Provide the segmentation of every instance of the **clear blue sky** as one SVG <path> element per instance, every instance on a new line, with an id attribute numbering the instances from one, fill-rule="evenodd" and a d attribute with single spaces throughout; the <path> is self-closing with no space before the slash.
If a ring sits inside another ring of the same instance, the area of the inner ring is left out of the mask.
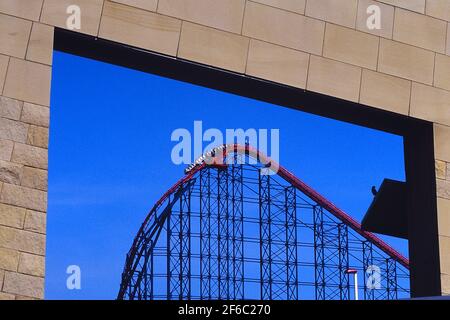
<path id="1" fill-rule="evenodd" d="M 50 151 L 49 158 L 49 194 L 46 281 L 46 299 L 114 299 L 117 294 L 125 256 L 140 225 L 155 201 L 175 182 L 183 175 L 184 166 L 176 166 L 170 161 L 171 150 L 175 143 L 170 140 L 172 130 L 179 128 L 192 129 L 194 120 L 202 120 L 205 128 L 258 128 L 280 128 L 280 163 L 357 220 L 361 220 L 372 199 L 370 189 L 372 185 L 379 185 L 385 177 L 404 181 L 403 141 L 400 137 L 209 89 L 66 54 L 55 52 L 52 83 Z M 82 290 L 66 290 L 66 268 L 70 265 L 80 265 L 82 272 Z M 389 243 L 406 255 L 407 241 L 388 239 Z"/>

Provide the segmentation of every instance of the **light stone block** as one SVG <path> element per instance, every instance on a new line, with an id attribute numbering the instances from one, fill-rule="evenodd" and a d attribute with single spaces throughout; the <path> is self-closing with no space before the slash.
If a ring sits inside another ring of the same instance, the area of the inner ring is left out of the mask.
<path id="1" fill-rule="evenodd" d="M 26 58 L 28 60 L 39 62 L 44 64 L 51 65 L 52 63 L 53 49 L 54 31 L 54 27 L 53 27 L 38 23 L 33 23 L 33 25 L 29 42 Z"/>
<path id="2" fill-rule="evenodd" d="M 316 1 L 307 1 L 306 8 L 306 15 L 312 17 L 330 22 L 351 28 L 355 28 L 357 13 L 358 0 L 324 0 Z"/>
<path id="3" fill-rule="evenodd" d="M 435 159 L 441 160 L 443 161 L 450 162 L 450 127 L 437 124 L 434 124 L 434 141 Z"/>
<path id="4" fill-rule="evenodd" d="M 329 58 L 340 61 L 345 62 L 374 70 L 376 70 L 378 57 L 379 39 L 378 37 L 361 32 L 331 24 L 327 24 L 326 27 L 323 56 Z"/>
<path id="5" fill-rule="evenodd" d="M 443 55 L 439 54 L 436 54 L 435 72 L 434 79 L 434 86 L 438 87 L 443 89 L 450 90 L 450 56 Z"/>
<path id="6" fill-rule="evenodd" d="M 392 39 L 393 34 L 394 16 L 394 7 L 389 5 L 383 4 L 377 1 L 367 0 L 359 0 L 358 9 L 357 22 L 356 26 L 357 30 L 368 33 L 387 38 Z M 368 8 L 373 5 L 377 5 L 380 9 L 381 15 L 381 28 L 379 29 L 376 28 L 371 30 L 367 25 L 368 18 L 374 14 L 371 12 L 367 13 Z"/>
<path id="7" fill-rule="evenodd" d="M 356 102 L 359 100 L 359 94 L 362 68 L 324 58 L 311 55 L 307 89 L 308 90 Z M 341 80 L 345 78 L 345 82 Z"/>
<path id="8" fill-rule="evenodd" d="M 23 171 L 23 166 L 11 162 L 0 160 L 0 181 L 7 183 L 13 184 L 20 185 L 20 183 Z"/>
<path id="9" fill-rule="evenodd" d="M 45 235 L 12 228 L 0 226 L 0 247 L 40 255 L 45 255 Z"/>
<path id="10" fill-rule="evenodd" d="M 442 271 L 440 272 L 445 274 L 450 275 L 450 237 L 444 236 L 439 236 L 440 259 L 441 270 Z"/>
<path id="11" fill-rule="evenodd" d="M 7 55 L 16 57 L 20 58 L 24 58 L 26 52 L 28 41 L 29 36 L 31 31 L 31 22 L 26 20 L 2 14 L 0 14 L 0 53 Z"/>
<path id="12" fill-rule="evenodd" d="M 32 301 L 41 300 L 43 299 L 34 298 L 20 295 L 16 295 L 15 298 L 16 301 Z"/>
<path id="13" fill-rule="evenodd" d="M 381 109 L 405 115 L 409 115 L 409 111 L 411 88 L 411 81 L 364 69 L 362 76 L 362 83 L 361 88 L 360 103 Z"/>
<path id="14" fill-rule="evenodd" d="M 44 277 L 45 273 L 45 258 L 42 256 L 35 255 L 26 253 L 20 253 L 20 257 L 19 261 L 18 272 L 25 274 L 30 275 L 41 277 Z"/>
<path id="15" fill-rule="evenodd" d="M 446 41 L 447 23 L 441 20 L 420 14 L 401 9 L 396 9 L 394 27 L 393 39 L 402 42 L 440 53 L 445 53 L 446 47 Z"/>
<path id="16" fill-rule="evenodd" d="M 183 20 L 192 22 L 226 31 L 241 34 L 242 23 L 245 5 L 245 0 L 159 0 L 157 12 L 161 14 L 178 18 Z"/>
<path id="17" fill-rule="evenodd" d="M 440 19 L 450 21 L 450 0 L 427 0 L 426 7 L 426 14 Z"/>
<path id="18" fill-rule="evenodd" d="M 24 102 L 13 99 L 1 96 L 0 97 L 0 117 L 1 117 L 13 120 L 19 120 L 21 114 L 23 103 Z"/>
<path id="19" fill-rule="evenodd" d="M 325 24 L 324 22 L 297 14 L 252 2 L 248 2 L 246 7 L 244 19 L 243 31 L 243 35 L 268 42 L 311 53 L 321 55 L 322 53 Z"/>
<path id="20" fill-rule="evenodd" d="M 21 121 L 27 123 L 39 126 L 47 127 L 49 126 L 50 110 L 48 107 L 33 104 L 29 103 L 24 103 L 21 117 Z"/>
<path id="21" fill-rule="evenodd" d="M 0 0 L 0 12 L 14 16 L 15 16 L 30 20 L 38 21 L 40 16 L 43 0 Z"/>
<path id="22" fill-rule="evenodd" d="M 378 0 L 381 2 L 392 5 L 402 8 L 421 13 L 425 13 L 426 0 Z"/>
<path id="23" fill-rule="evenodd" d="M 4 183 L 0 199 L 3 203 L 21 207 L 38 211 L 45 212 L 47 209 L 47 193 L 43 191 L 37 190 L 15 185 Z"/>
<path id="24" fill-rule="evenodd" d="M 9 62 L 9 58 L 8 56 L 0 55 L 0 94 L 2 93 L 4 88 L 4 84 L 6 80 L 6 76 Z"/>
<path id="25" fill-rule="evenodd" d="M 103 0 L 45 0 L 42 11 L 40 21 L 49 25 L 67 29 L 67 21 L 70 16 L 67 12 L 67 8 L 72 5 L 77 5 L 81 11 L 81 29 L 74 31 L 96 36 L 98 32 L 103 3 Z"/>
<path id="26" fill-rule="evenodd" d="M 12 98 L 42 105 L 48 106 L 50 99 L 51 67 L 36 63 L 15 58 L 11 58 L 9 65 L 8 72 L 4 89 L 4 95 Z"/>
<path id="27" fill-rule="evenodd" d="M 0 139 L 0 160 L 9 161 L 11 160 L 12 153 L 13 149 L 14 143 L 13 141 Z"/>
<path id="28" fill-rule="evenodd" d="M 16 250 L 7 249 L 3 248 L 0 248 L 0 269 L 11 271 L 17 271 L 19 260 L 19 252 Z M 0 278 L 4 275 L 0 274 Z M 1 288 L 1 282 L 0 284 L 0 290 Z M 1 281 L 3 279 L 0 279 L 0 283 Z"/>
<path id="29" fill-rule="evenodd" d="M 13 300 L 15 300 L 15 296 L 11 294 L 3 293 L 5 292 L 0 292 L 0 301 Z"/>
<path id="30" fill-rule="evenodd" d="M 450 275 L 445 274 L 441 274 L 441 281 L 442 293 L 443 295 L 450 296 Z"/>
<path id="31" fill-rule="evenodd" d="M 256 2 L 270 6 L 301 14 L 305 13 L 306 0 L 254 0 L 252 1 Z"/>
<path id="32" fill-rule="evenodd" d="M 24 143 L 27 141 L 27 134 L 29 125 L 21 122 L 8 119 L 4 118 L 0 118 L 0 139 L 12 140 L 12 141 Z"/>
<path id="33" fill-rule="evenodd" d="M 177 19 L 157 14 L 147 11 L 115 3 L 106 2 L 104 9 L 99 33 L 100 37 L 157 52 L 174 56 L 176 55 L 179 40 L 181 25 L 181 21 Z"/>
<path id="34" fill-rule="evenodd" d="M 48 175 L 47 170 L 38 169 L 29 167 L 25 167 L 24 169 L 23 167 L 23 174 L 22 178 L 21 183 L 22 186 L 34 189 L 42 190 L 43 191 L 47 191 L 47 187 Z"/>
<path id="35" fill-rule="evenodd" d="M 441 198 L 448 199 L 450 200 L 450 181 L 445 180 L 437 179 L 436 186 L 437 184 L 437 196 Z M 450 237 L 450 234 L 449 235 Z"/>
<path id="36" fill-rule="evenodd" d="M 29 128 L 28 133 L 27 144 L 43 148 L 48 149 L 49 131 L 49 129 L 45 127 L 40 127 L 32 125 Z"/>
<path id="37" fill-rule="evenodd" d="M 306 83 L 309 61 L 309 54 L 279 46 L 256 40 L 251 40 L 249 51 L 246 74 L 268 80 L 300 88 L 306 88 Z"/>
<path id="38" fill-rule="evenodd" d="M 0 204 L 0 225 L 16 228 L 21 229 L 24 227 L 25 216 L 26 214 L 26 209 L 1 203 Z"/>
<path id="39" fill-rule="evenodd" d="M 46 214 L 42 212 L 33 211 L 28 209 L 25 218 L 24 230 L 30 231 L 43 234 L 46 234 Z"/>
<path id="40" fill-rule="evenodd" d="M 450 23 L 448 23 L 447 26 L 447 39 L 446 54 L 449 55 L 450 55 Z"/>
<path id="41" fill-rule="evenodd" d="M 439 160 L 436 160 L 435 163 L 436 178 L 445 180 L 447 176 L 447 172 L 446 171 L 447 167 L 447 163 L 443 161 Z"/>
<path id="42" fill-rule="evenodd" d="M 182 30 L 179 48 L 178 56 L 182 58 L 233 71 L 244 73 L 249 45 L 249 39 L 238 35 L 194 24 L 187 22 L 183 22 Z"/>
<path id="43" fill-rule="evenodd" d="M 48 163 L 48 153 L 47 149 L 32 146 L 18 143 L 16 143 L 13 150 L 12 159 L 13 162 L 24 165 L 42 169 L 47 169 Z"/>
<path id="44" fill-rule="evenodd" d="M 6 272 L 4 280 L 3 291 L 11 294 L 15 294 L 28 296 L 33 298 L 44 299 L 44 280 L 42 277 L 38 277 L 21 274 L 18 273 Z"/>
<path id="45" fill-rule="evenodd" d="M 445 236 L 450 237 L 450 199 L 438 198 L 438 234 L 442 236 Z"/>
<path id="46" fill-rule="evenodd" d="M 156 11 L 158 3 L 158 0 L 112 0 L 112 2 L 114 2 L 127 5 L 138 8 L 150 11 Z"/>
<path id="47" fill-rule="evenodd" d="M 381 38 L 379 60 L 378 67 L 378 71 L 392 75 L 431 85 L 433 82 L 434 62 L 435 54 L 427 50 L 389 40 Z"/>
<path id="48" fill-rule="evenodd" d="M 412 87 L 411 104 L 410 115 L 413 117 L 430 121 L 446 125 L 450 125 L 450 92 L 448 91 L 417 83 L 413 83 Z"/>

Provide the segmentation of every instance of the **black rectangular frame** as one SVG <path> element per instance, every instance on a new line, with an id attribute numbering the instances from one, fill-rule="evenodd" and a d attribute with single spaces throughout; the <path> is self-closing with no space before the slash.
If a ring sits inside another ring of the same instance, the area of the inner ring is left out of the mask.
<path id="1" fill-rule="evenodd" d="M 434 148 L 434 135 L 432 123 L 393 113 L 332 97 L 224 70 L 160 54 L 115 42 L 55 27 L 54 50 L 68 53 L 173 79 L 190 83 L 278 105 L 346 122 L 403 136 L 404 143 L 407 196 L 411 290 L 412 297 L 441 296 L 441 288 L 438 226 Z"/>

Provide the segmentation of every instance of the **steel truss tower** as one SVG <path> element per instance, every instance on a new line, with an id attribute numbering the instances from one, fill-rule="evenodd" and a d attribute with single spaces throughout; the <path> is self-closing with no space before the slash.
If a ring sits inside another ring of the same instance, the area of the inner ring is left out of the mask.
<path id="1" fill-rule="evenodd" d="M 248 146 L 235 146 L 231 149 L 224 149 L 223 162 L 210 165 L 204 163 L 197 166 L 164 194 L 149 213 L 137 235 L 127 256 L 118 298 L 134 300 L 171 299 L 181 300 L 204 299 L 240 300 L 245 299 L 282 300 L 314 299 L 321 300 L 345 300 L 354 299 L 353 277 L 348 274 L 349 269 L 357 270 L 363 299 L 396 299 L 409 296 L 409 262 L 373 234 L 361 230 L 360 225 L 281 166 L 277 172 L 267 171 L 269 160 L 250 164 L 249 158 L 261 160 L 262 154 Z"/>

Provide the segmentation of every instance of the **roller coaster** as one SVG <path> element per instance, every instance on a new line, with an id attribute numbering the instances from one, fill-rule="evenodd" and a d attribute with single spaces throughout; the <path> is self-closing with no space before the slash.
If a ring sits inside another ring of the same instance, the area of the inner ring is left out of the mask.
<path id="1" fill-rule="evenodd" d="M 409 261 L 374 234 L 362 230 L 360 224 L 280 165 L 276 164 L 260 151 L 248 145 L 225 145 L 186 170 L 185 175 L 156 202 L 140 228 L 127 255 L 118 296 L 119 300 L 347 300 L 355 298 L 352 272 L 356 272 L 361 286 L 361 298 L 368 300 L 392 300 L 409 297 Z"/>

